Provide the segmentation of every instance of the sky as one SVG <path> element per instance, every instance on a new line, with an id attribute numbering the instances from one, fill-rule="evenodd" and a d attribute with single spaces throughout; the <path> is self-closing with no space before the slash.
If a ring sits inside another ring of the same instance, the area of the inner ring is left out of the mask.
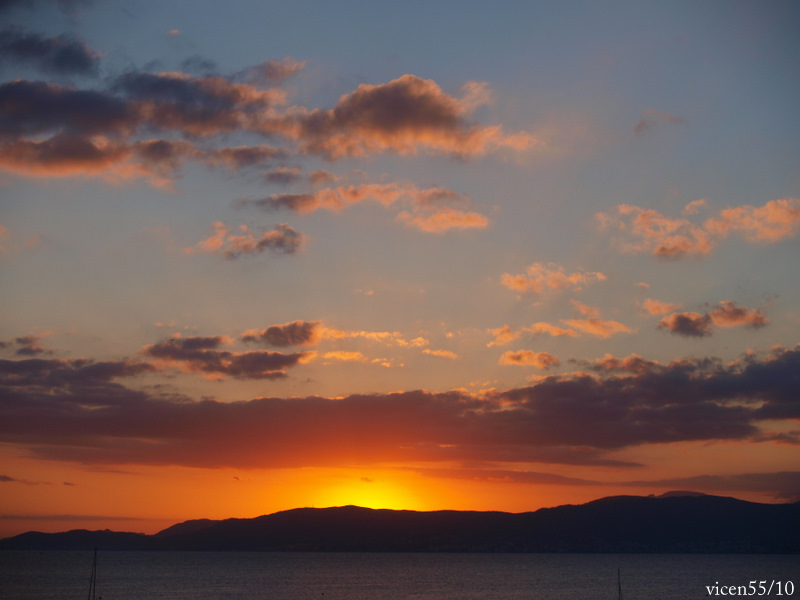
<path id="1" fill-rule="evenodd" d="M 797 113 L 800 6 L 791 1 L 451 2 L 114 0 L 1 0 L 0 13 L 0 535 L 81 528 L 153 532 L 185 519 L 251 517 L 297 507 L 356 504 L 375 508 L 527 511 L 614 495 L 690 490 L 763 502 L 800 501 L 800 130 Z"/>

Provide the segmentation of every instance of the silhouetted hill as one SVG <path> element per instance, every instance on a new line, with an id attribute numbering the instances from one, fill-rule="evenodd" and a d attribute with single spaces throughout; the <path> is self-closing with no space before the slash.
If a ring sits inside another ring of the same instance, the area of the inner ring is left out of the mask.
<path id="1" fill-rule="evenodd" d="M 152 543 L 151 536 L 139 533 L 123 532 L 116 532 L 108 530 L 92 531 L 81 529 L 58 533 L 27 532 L 14 537 L 0 540 L 0 550 L 6 549 L 21 550 L 85 550 L 93 548 L 101 548 L 109 550 L 147 550 L 152 549 Z"/>
<path id="2" fill-rule="evenodd" d="M 423 512 L 367 509 L 353 506 L 319 509 L 307 508 L 290 510 L 250 519 L 198 520 L 179 523 L 152 536 L 124 533 L 75 531 L 57 534 L 29 533 L 0 541 L 0 549 L 75 549 L 79 548 L 189 550 L 437 552 L 581 552 L 778 553 L 800 553 L 800 504 L 758 504 L 726 497 L 681 493 L 654 497 L 624 496 L 604 498 L 581 505 L 568 505 L 517 514 L 498 512 L 446 511 Z"/>

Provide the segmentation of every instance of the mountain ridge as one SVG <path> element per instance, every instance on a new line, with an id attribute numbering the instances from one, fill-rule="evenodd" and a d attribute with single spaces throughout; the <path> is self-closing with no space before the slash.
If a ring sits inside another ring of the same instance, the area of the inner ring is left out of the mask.
<path id="1" fill-rule="evenodd" d="M 658 496 L 616 496 L 601 498 L 579 505 L 568 504 L 521 513 L 446 510 L 422 511 L 365 508 L 351 505 L 325 508 L 296 508 L 251 518 L 198 519 L 181 522 L 151 535 L 125 532 L 75 530 L 51 534 L 31 532 L 0 540 L 0 550 L 72 550 L 96 547 L 108 550 L 295 551 L 362 552 L 569 552 L 800 553 L 800 502 L 788 504 L 761 504 L 728 497 L 682 492 Z"/>

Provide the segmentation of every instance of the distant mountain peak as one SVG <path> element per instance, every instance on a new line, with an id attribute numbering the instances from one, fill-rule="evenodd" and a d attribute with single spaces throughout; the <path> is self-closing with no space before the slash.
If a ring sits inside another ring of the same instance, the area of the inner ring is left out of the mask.
<path id="1" fill-rule="evenodd" d="M 696 497 L 707 496 L 709 495 L 701 492 L 691 491 L 686 491 L 677 490 L 673 491 L 669 491 L 656 496 L 654 496 L 658 498 L 681 497 Z"/>

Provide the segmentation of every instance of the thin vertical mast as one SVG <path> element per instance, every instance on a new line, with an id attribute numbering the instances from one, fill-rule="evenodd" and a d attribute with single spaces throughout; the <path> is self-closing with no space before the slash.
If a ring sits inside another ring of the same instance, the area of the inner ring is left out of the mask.
<path id="1" fill-rule="evenodd" d="M 92 569 L 91 573 L 89 591 L 88 596 L 88 600 L 95 600 L 96 596 L 96 581 L 97 559 L 97 550 L 95 547 L 94 552 Z"/>

